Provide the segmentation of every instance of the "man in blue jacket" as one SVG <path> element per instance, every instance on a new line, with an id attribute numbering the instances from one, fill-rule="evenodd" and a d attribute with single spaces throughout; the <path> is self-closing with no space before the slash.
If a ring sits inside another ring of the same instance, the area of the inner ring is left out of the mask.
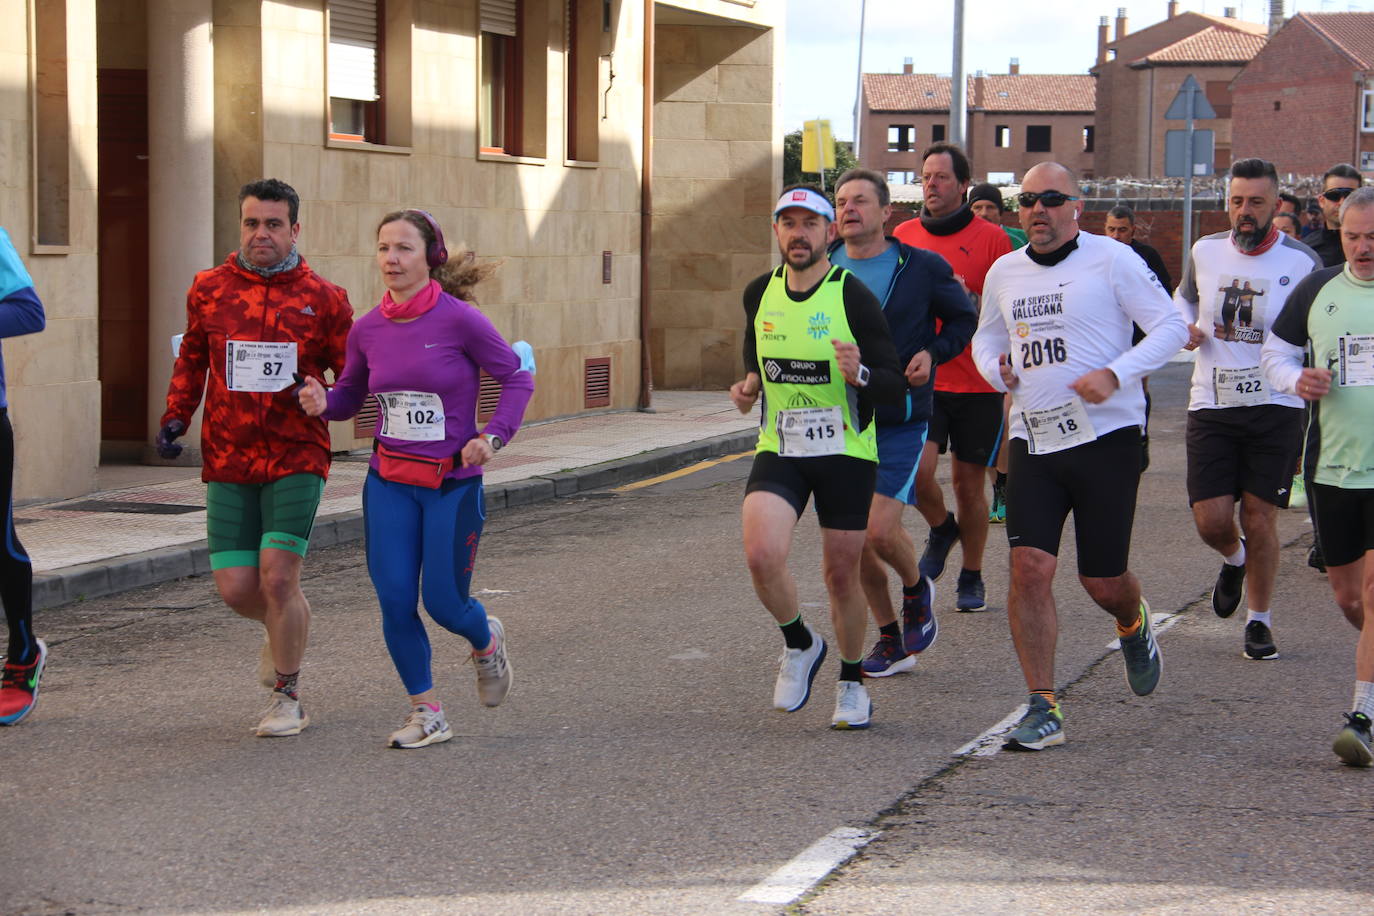
<path id="1" fill-rule="evenodd" d="M 914 668 L 916 655 L 931 646 L 938 631 L 933 609 L 934 583 L 920 574 L 916 549 L 901 522 L 904 507 L 916 504 L 915 473 L 926 439 L 931 409 L 935 367 L 957 356 L 970 341 L 977 324 L 977 312 L 946 261 L 937 254 L 911 247 L 885 234 L 884 227 L 891 213 L 889 189 L 881 173 L 857 167 L 842 174 L 835 186 L 837 240 L 829 254 L 832 262 L 853 272 L 873 293 L 883 308 L 908 385 L 900 404 L 877 407 L 878 478 L 870 512 L 861 568 L 862 583 L 880 638 L 861 665 L 865 676 L 882 677 Z M 888 566 L 898 574 L 903 584 L 902 621 L 899 627 L 889 591 Z"/>
<path id="2" fill-rule="evenodd" d="M 4 545 L 0 545 L 0 600 L 3 604 L 8 628 L 8 651 L 0 678 L 0 726 L 17 724 L 31 712 L 36 702 L 39 682 L 47 655 L 46 645 L 32 633 L 32 565 L 17 536 L 13 518 L 14 437 L 8 414 L 3 362 L 0 356 L 0 511 L 4 511 L 3 528 Z M 41 331 L 45 326 L 45 313 L 33 287 L 33 282 L 5 231 L 0 227 L 0 339 Z"/>

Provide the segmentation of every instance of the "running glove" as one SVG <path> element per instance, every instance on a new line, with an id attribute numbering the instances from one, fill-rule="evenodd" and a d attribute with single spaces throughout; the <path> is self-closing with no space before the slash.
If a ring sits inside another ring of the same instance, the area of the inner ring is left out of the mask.
<path id="1" fill-rule="evenodd" d="M 182 421 L 173 419 L 161 427 L 156 439 L 156 448 L 160 456 L 165 459 L 171 460 L 180 456 L 184 447 L 174 441 L 185 433 L 186 427 Z"/>

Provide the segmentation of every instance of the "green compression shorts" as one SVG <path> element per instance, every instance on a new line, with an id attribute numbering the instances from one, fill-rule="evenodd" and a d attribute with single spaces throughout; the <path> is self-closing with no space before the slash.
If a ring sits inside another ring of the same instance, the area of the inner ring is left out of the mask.
<path id="1" fill-rule="evenodd" d="M 301 473 L 287 476 L 267 484 L 241 484 L 210 482 L 207 486 L 207 526 L 211 567 L 215 570 L 232 567 L 259 566 L 259 551 L 268 548 L 286 550 L 304 557 L 324 486 L 324 478 L 313 474 Z"/>

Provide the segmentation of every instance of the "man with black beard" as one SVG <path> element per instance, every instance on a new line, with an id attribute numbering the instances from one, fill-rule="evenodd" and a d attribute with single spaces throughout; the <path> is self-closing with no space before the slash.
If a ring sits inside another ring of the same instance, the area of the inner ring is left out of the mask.
<path id="1" fill-rule="evenodd" d="M 1190 326 L 1187 349 L 1197 351 L 1186 432 L 1188 495 L 1198 533 L 1224 559 L 1211 599 L 1217 616 L 1228 618 L 1238 609 L 1248 580 L 1247 621 L 1244 634 L 1244 657 L 1257 660 L 1278 658 L 1271 630 L 1270 608 L 1278 562 L 1277 509 L 1287 506 L 1301 435 L 1301 400 L 1295 395 L 1272 391 L 1260 368 L 1260 350 L 1278 313 L 1298 280 L 1323 265 L 1312 249 L 1278 231 L 1273 222 L 1278 198 L 1278 179 L 1274 164 L 1262 159 L 1243 159 L 1232 164 L 1227 203 L 1232 230 L 1203 237 L 1195 243 L 1174 301 Z M 1235 520 L 1237 501 L 1240 505 L 1240 531 Z"/>

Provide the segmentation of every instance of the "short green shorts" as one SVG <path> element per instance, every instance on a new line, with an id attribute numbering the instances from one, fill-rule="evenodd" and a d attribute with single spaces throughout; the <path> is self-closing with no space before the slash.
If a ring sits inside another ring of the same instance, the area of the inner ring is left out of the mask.
<path id="1" fill-rule="evenodd" d="M 207 486 L 207 524 L 211 569 L 216 570 L 232 567 L 259 566 L 259 551 L 268 548 L 286 550 L 305 557 L 315 515 L 322 496 L 325 480 L 318 475 L 302 473 L 287 476 L 267 484 L 239 484 L 211 482 Z"/>

